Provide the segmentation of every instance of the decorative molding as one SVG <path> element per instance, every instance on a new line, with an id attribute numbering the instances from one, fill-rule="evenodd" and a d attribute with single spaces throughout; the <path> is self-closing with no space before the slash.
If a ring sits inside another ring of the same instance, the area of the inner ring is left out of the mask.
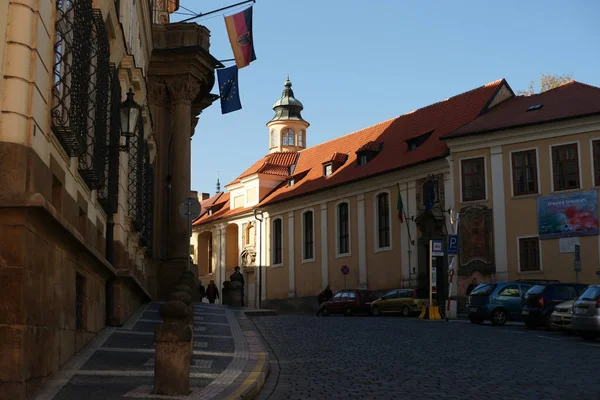
<path id="1" fill-rule="evenodd" d="M 189 76 L 177 79 L 171 79 L 166 81 L 166 85 L 168 89 L 172 103 L 175 104 L 191 104 L 198 94 L 202 85 L 200 81 Z"/>
<path id="2" fill-rule="evenodd" d="M 156 105 L 164 107 L 168 104 L 169 100 L 167 86 L 163 83 L 158 83 L 148 82 L 147 87 L 147 91 L 148 103 L 151 105 Z"/>

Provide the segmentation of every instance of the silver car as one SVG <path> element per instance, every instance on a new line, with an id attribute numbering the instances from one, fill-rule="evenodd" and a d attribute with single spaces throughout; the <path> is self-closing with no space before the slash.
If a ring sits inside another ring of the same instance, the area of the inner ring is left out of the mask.
<path id="1" fill-rule="evenodd" d="M 600 285 L 590 285 L 573 304 L 573 312 L 571 320 L 571 325 L 572 329 L 579 332 L 580 336 L 586 339 L 591 339 L 600 336 Z"/>

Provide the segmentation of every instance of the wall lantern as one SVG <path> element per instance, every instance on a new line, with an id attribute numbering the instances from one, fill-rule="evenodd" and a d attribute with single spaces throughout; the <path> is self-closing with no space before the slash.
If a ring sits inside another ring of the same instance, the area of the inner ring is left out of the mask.
<path id="1" fill-rule="evenodd" d="M 140 114 L 142 107 L 135 102 L 133 89 L 130 88 L 125 101 L 121 103 L 120 108 L 121 130 L 121 136 L 124 137 L 126 141 L 125 145 L 125 149 L 129 149 L 130 138 L 135 137 L 137 133 Z"/>

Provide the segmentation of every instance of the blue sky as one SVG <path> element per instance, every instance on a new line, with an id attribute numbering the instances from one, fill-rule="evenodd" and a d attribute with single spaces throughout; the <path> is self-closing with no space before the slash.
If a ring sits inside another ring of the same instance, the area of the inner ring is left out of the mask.
<path id="1" fill-rule="evenodd" d="M 539 81 L 540 73 L 572 73 L 577 81 L 600 86 L 600 2 L 593 0 L 547 1 L 454 1 L 344 0 L 258 0 L 254 5 L 253 31 L 257 60 L 238 72 L 242 110 L 222 115 L 218 101 L 202 113 L 192 141 L 192 190 L 214 194 L 218 170 L 222 187 L 234 179 L 249 166 L 268 152 L 268 131 L 265 125 L 273 116 L 272 105 L 281 95 L 284 81 L 289 73 L 296 97 L 304 103 L 303 117 L 312 124 L 307 131 L 307 142 L 309 146 L 349 133 L 430 104 L 504 77 L 515 91 L 526 88 L 531 80 Z M 222 15 L 234 13 L 233 9 L 196 20 L 211 31 L 211 53 L 218 59 L 229 59 L 233 57 Z M 181 0 L 180 12 L 206 12 L 236 3 L 242 0 Z M 185 15 L 172 15 L 173 22 L 189 17 Z M 211 92 L 218 94 L 218 85 Z"/>

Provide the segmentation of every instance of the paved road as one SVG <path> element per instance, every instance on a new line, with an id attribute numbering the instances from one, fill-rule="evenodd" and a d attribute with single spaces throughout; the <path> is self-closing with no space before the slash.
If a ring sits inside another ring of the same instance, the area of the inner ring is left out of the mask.
<path id="1" fill-rule="evenodd" d="M 494 327 L 485 325 L 476 326 L 466 322 L 420 321 L 416 319 L 397 317 L 326 317 L 287 315 L 283 316 L 252 318 L 277 357 L 272 357 L 272 372 L 260 396 L 260 400 L 301 399 L 454 399 L 458 400 L 477 399 L 600 399 L 600 373 L 597 366 L 600 355 L 600 340 L 589 342 L 557 333 L 527 330 L 521 326 Z"/>

